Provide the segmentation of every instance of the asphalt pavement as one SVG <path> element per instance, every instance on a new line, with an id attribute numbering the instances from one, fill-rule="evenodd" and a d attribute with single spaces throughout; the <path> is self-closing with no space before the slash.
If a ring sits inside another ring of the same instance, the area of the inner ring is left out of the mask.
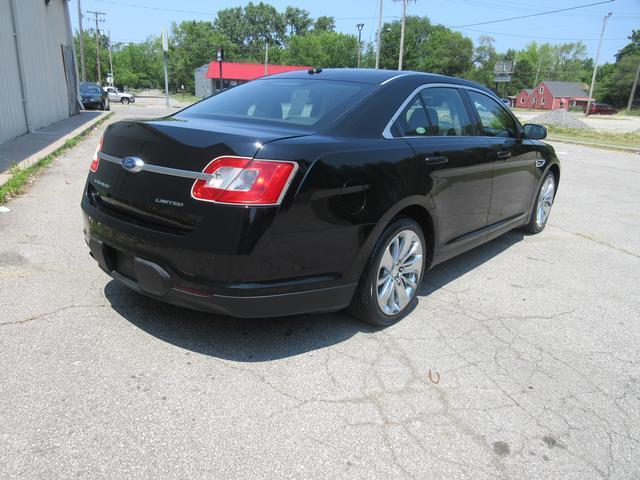
<path id="1" fill-rule="evenodd" d="M 435 268 L 426 275 L 417 308 L 400 324 L 378 331 L 339 313 L 275 319 L 241 320 L 200 313 L 162 304 L 129 291 L 99 270 L 84 244 L 79 204 L 90 160 L 99 136 L 98 131 L 59 158 L 22 196 L 8 203 L 11 211 L 0 215 L 0 478 L 59 478 L 177 478 L 264 479 L 285 478 L 360 479 L 636 479 L 640 471 L 640 156 L 565 144 L 555 145 L 563 166 L 559 192 L 546 231 L 534 237 L 513 232 Z M 116 119 L 132 115 L 162 115 L 166 109 L 115 105 Z"/>

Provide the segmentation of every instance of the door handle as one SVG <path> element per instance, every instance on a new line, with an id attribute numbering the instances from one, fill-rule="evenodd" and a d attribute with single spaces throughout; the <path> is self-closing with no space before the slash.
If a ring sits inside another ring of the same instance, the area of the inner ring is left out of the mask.
<path id="1" fill-rule="evenodd" d="M 427 156 L 426 158 L 425 156 L 425 161 L 430 164 L 442 164 L 448 162 L 448 157 L 444 156 Z"/>
<path id="2" fill-rule="evenodd" d="M 511 157 L 512 154 L 510 150 L 498 150 L 496 153 L 498 158 L 504 160 L 505 160 Z"/>

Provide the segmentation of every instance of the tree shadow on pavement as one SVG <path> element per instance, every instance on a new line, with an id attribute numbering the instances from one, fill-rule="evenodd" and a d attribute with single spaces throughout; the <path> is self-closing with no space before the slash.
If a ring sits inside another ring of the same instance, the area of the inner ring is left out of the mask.
<path id="1" fill-rule="evenodd" d="M 319 349 L 345 341 L 359 333 L 372 333 L 379 330 L 354 319 L 345 312 L 300 315 L 278 318 L 240 319 L 186 309 L 163 303 L 132 291 L 115 280 L 111 280 L 105 286 L 104 293 L 114 310 L 138 328 L 163 341 L 194 352 L 240 362 L 261 362 L 289 357 Z M 524 236 L 519 232 L 511 232 L 484 245 L 437 266 L 427 274 L 419 292 L 420 297 L 426 296 L 494 257 L 521 240 Z M 422 298 L 422 303 L 429 298 Z"/>

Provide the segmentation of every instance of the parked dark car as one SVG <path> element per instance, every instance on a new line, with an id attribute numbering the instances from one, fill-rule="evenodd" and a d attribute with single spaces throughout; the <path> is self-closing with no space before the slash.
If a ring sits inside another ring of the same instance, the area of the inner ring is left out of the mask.
<path id="1" fill-rule="evenodd" d="M 615 114 L 619 111 L 612 106 L 608 104 L 600 103 L 595 103 L 595 102 L 590 105 L 588 114 Z M 586 113 L 587 109 L 586 105 L 582 111 Z"/>
<path id="2" fill-rule="evenodd" d="M 552 147 L 538 141 L 547 135 L 543 125 L 522 125 L 492 92 L 474 83 L 455 78 L 411 72 L 339 69 L 290 72 L 249 82 L 158 120 L 122 121 L 109 125 L 92 161 L 82 201 L 85 238 L 101 269 L 133 290 L 173 304 L 240 317 L 263 317 L 349 309 L 356 316 L 375 325 L 390 325 L 412 309 L 425 270 L 519 226 L 534 234 L 544 229 L 559 182 L 560 165 Z"/>
<path id="3" fill-rule="evenodd" d="M 110 110 L 110 103 L 108 94 L 101 86 L 96 83 L 88 82 L 80 82 L 79 88 L 83 106 L 86 109 Z"/>

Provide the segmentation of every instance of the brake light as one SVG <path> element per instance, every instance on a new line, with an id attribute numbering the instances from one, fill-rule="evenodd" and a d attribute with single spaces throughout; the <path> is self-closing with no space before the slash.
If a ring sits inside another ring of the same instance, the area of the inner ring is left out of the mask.
<path id="1" fill-rule="evenodd" d="M 283 197 L 297 167 L 296 162 L 264 160 L 253 160 L 249 157 L 232 157 L 217 157 L 206 166 L 203 172 L 213 175 L 207 180 L 196 180 L 192 188 L 192 197 L 197 200 L 228 204 L 247 205 L 278 205 Z"/>
<path id="2" fill-rule="evenodd" d="M 91 162 L 90 169 L 92 172 L 96 172 L 99 166 L 99 158 L 98 153 L 101 151 L 103 143 L 103 137 L 101 137 L 98 144 Z"/>

